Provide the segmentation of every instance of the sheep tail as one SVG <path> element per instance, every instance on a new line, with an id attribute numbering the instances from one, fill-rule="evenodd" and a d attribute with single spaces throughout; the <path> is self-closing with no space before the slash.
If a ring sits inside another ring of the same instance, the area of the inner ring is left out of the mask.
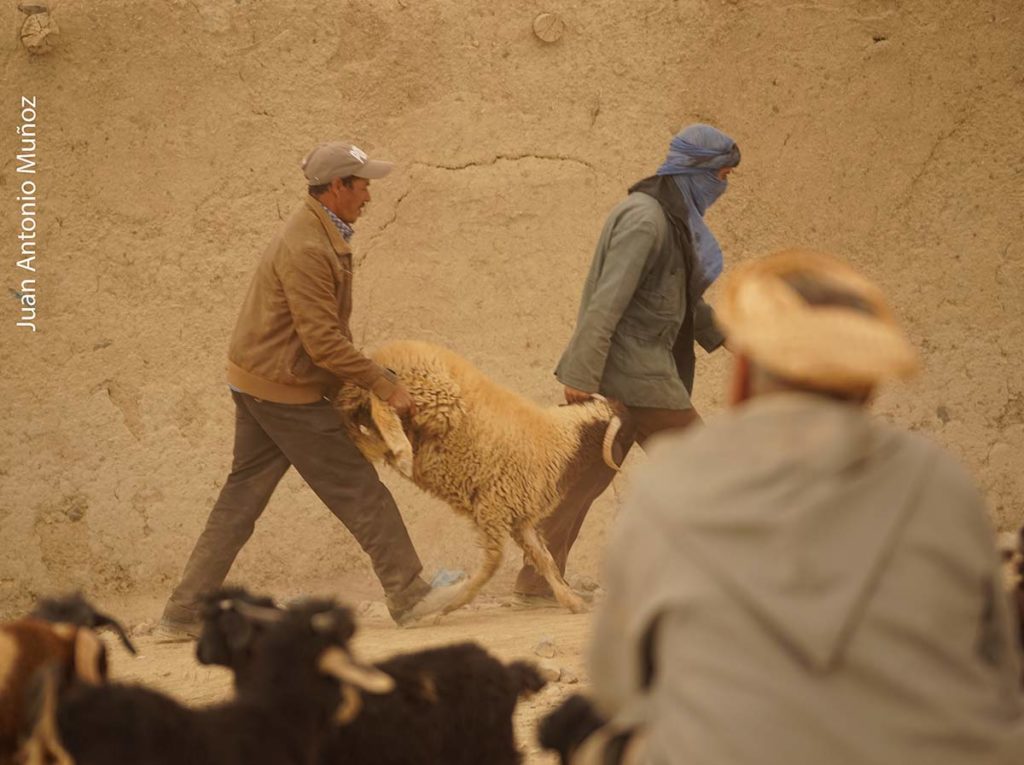
<path id="1" fill-rule="evenodd" d="M 613 446 L 616 438 L 622 426 L 622 421 L 617 415 L 613 414 L 609 422 L 602 445 L 602 454 L 603 460 L 607 466 L 617 472 L 621 470 L 621 466 L 615 462 L 613 454 Z M 591 393 L 590 399 L 611 406 L 607 398 L 599 393 Z"/>
<path id="2" fill-rule="evenodd" d="M 521 698 L 527 698 L 544 688 L 547 682 L 533 663 L 526 661 L 513 661 L 506 666 L 508 676 L 517 696 Z"/>
<path id="3" fill-rule="evenodd" d="M 617 472 L 621 470 L 621 466 L 615 462 L 613 454 L 613 447 L 617 436 L 622 426 L 622 421 L 618 416 L 613 415 L 610 420 L 604 438 L 602 448 L 602 456 L 606 465 Z"/>

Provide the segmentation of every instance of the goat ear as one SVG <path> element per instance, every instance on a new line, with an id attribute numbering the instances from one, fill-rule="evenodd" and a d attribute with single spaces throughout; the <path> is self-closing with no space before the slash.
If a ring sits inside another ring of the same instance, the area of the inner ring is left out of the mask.
<path id="1" fill-rule="evenodd" d="M 405 432 L 400 418 L 393 408 L 375 395 L 371 395 L 371 417 L 392 455 L 391 460 L 393 465 L 406 476 L 411 478 L 413 471 L 413 448 Z"/>
<path id="2" fill-rule="evenodd" d="M 84 682 L 97 685 L 102 684 L 106 678 L 106 649 L 94 631 L 87 628 L 79 628 L 76 633 L 74 641 L 74 665 L 76 675 Z"/>
<path id="3" fill-rule="evenodd" d="M 387 693 L 393 690 L 395 686 L 393 678 L 380 670 L 355 663 L 347 651 L 339 647 L 333 646 L 326 649 L 321 655 L 318 662 L 318 666 L 321 671 L 334 677 L 343 683 L 350 685 L 370 693 L 379 694 Z"/>

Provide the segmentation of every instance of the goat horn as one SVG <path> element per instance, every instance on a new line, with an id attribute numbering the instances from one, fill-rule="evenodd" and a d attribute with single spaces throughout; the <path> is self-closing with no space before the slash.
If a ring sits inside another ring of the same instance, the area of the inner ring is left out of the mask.
<path id="1" fill-rule="evenodd" d="M 259 621 L 275 623 L 281 621 L 284 617 L 284 612 L 274 608 L 270 608 L 263 606 L 258 606 L 242 601 L 235 601 L 234 605 L 238 613 L 247 618 Z"/>
<path id="2" fill-rule="evenodd" d="M 375 668 L 356 664 L 346 651 L 336 646 L 331 646 L 321 654 L 318 665 L 321 670 L 343 682 L 375 694 L 383 694 L 392 691 L 395 686 L 393 678 L 385 673 Z"/>
<path id="3" fill-rule="evenodd" d="M 621 470 L 621 466 L 616 463 L 612 452 L 612 448 L 616 437 L 622 425 L 620 418 L 613 415 L 609 422 L 602 445 L 602 456 L 605 464 L 617 472 Z"/>
<path id="4" fill-rule="evenodd" d="M 341 725 L 347 725 L 357 716 L 362 707 L 362 697 L 358 690 L 350 685 L 344 684 L 342 688 L 342 701 L 335 713 L 334 721 Z"/>
<path id="5" fill-rule="evenodd" d="M 117 620 L 103 613 L 97 612 L 95 614 L 97 627 L 108 626 L 114 629 L 125 648 L 133 655 L 137 655 L 137 650 L 129 638 L 125 629 Z"/>

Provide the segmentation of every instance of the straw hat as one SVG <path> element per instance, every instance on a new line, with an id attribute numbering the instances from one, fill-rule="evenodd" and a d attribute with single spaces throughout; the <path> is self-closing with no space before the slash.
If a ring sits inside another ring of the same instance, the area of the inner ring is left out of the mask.
<path id="1" fill-rule="evenodd" d="M 918 368 L 918 355 L 900 328 L 880 289 L 846 264 L 830 255 L 790 248 L 733 268 L 722 281 L 722 296 L 716 303 L 717 318 L 728 336 L 730 347 L 778 376 L 815 387 L 833 390 L 851 390 L 874 386 L 886 380 L 910 377 Z M 796 286 L 802 282 L 818 285 L 821 289 L 843 297 L 840 304 L 805 297 Z"/>

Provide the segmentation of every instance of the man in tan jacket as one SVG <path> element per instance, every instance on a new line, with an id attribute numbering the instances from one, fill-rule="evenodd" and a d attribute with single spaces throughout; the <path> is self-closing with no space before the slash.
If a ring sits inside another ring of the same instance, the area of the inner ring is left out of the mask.
<path id="1" fill-rule="evenodd" d="M 283 475 L 292 465 L 365 549 L 384 589 L 392 617 L 399 623 L 428 614 L 441 597 L 426 597 L 432 589 L 420 576 L 422 567 L 393 498 L 373 468 L 348 438 L 329 399 L 341 380 L 352 381 L 370 390 L 405 417 L 415 407 L 407 391 L 392 372 L 377 365 L 354 346 L 349 324 L 352 307 L 352 227 L 370 198 L 370 181 L 389 174 L 392 163 L 369 159 L 359 147 L 335 141 L 316 146 L 301 163 L 310 192 L 264 251 L 243 304 L 229 347 L 227 377 L 236 408 L 234 455 L 231 471 L 162 617 L 164 633 L 195 634 L 199 595 L 220 586 Z"/>
<path id="2" fill-rule="evenodd" d="M 663 439 L 637 477 L 608 547 L 605 573 L 608 595 L 597 616 L 590 660 L 595 706 L 610 723 L 576 744 L 596 724 L 576 700 L 545 723 L 546 740 L 576 765 L 618 762 L 755 765 L 1013 765 L 1024 761 L 1024 701 L 1019 690 L 1018 649 L 984 501 L 964 468 L 932 441 L 871 417 L 863 406 L 880 383 L 912 373 L 917 358 L 876 287 L 838 260 L 815 253 L 788 251 L 739 266 L 726 277 L 716 307 L 735 354 L 731 412 L 701 429 Z"/>

